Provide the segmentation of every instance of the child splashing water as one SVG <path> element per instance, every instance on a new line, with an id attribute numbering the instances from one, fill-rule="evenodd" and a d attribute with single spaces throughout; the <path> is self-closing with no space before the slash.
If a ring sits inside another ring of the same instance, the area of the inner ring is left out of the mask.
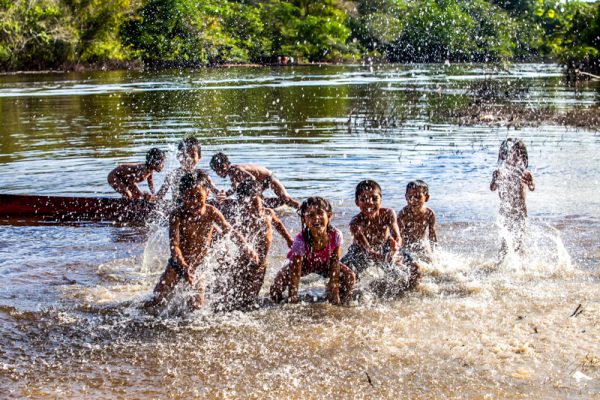
<path id="1" fill-rule="evenodd" d="M 499 221 L 501 227 L 508 233 L 508 237 L 503 237 L 500 253 L 501 260 L 511 251 L 523 253 L 527 222 L 526 187 L 532 192 L 535 188 L 532 174 L 528 169 L 528 155 L 525 144 L 522 140 L 509 138 L 503 141 L 500 147 L 498 162 L 498 167 L 494 172 L 490 187 L 491 191 L 498 191 L 500 200 Z"/>
<path id="2" fill-rule="evenodd" d="M 272 299 L 277 302 L 282 301 L 284 289 L 289 289 L 289 303 L 296 303 L 298 299 L 298 289 L 301 277 L 313 273 L 329 278 L 327 289 L 327 297 L 330 302 L 337 305 L 350 300 L 355 282 L 355 275 L 350 268 L 340 262 L 342 235 L 339 230 L 331 226 L 332 206 L 327 200 L 321 197 L 310 197 L 301 204 L 299 211 L 302 227 L 302 231 L 296 237 L 288 254 L 288 262 L 278 273 L 270 290 Z"/>

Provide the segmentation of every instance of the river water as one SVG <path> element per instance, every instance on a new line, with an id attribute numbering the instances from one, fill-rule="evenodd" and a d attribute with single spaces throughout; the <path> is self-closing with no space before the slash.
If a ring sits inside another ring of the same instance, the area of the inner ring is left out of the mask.
<path id="1" fill-rule="evenodd" d="M 208 310 L 151 317 L 139 307 L 148 299 L 168 256 L 165 225 L 134 227 L 87 224 L 72 225 L 0 226 L 0 397 L 57 398 L 399 398 L 600 398 L 600 194 L 600 133 L 546 123 L 521 129 L 485 124 L 464 127 L 441 116 L 473 101 L 478 86 L 494 84 L 499 96 L 491 101 L 518 108 L 555 108 L 558 112 L 600 104 L 600 84 L 591 82 L 571 86 L 563 82 L 560 68 L 553 65 L 513 65 L 507 70 L 482 65 L 414 66 L 330 66 L 267 68 L 236 68 L 152 73 L 116 72 L 0 76 L 0 193 L 114 196 L 106 182 L 107 173 L 120 162 L 142 161 L 145 152 L 154 145 L 169 151 L 167 169 L 176 167 L 175 146 L 186 135 L 200 138 L 204 155 L 198 167 L 207 169 L 211 154 L 223 150 L 234 162 L 263 164 L 273 171 L 296 199 L 321 194 L 335 204 L 333 223 L 343 231 L 345 249 L 351 241 L 347 223 L 357 211 L 353 200 L 355 184 L 368 177 L 382 184 L 384 205 L 397 211 L 405 205 L 404 190 L 409 180 L 424 179 L 430 187 L 429 207 L 436 211 L 440 246 L 417 289 L 398 300 L 381 300 L 367 296 L 344 307 L 316 304 L 264 306 L 249 312 L 213 313 Z M 488 190 L 500 142 L 510 136 L 525 140 L 537 189 L 528 196 L 530 223 L 527 255 L 496 264 L 499 239 L 497 194 Z M 263 290 L 265 295 L 287 251 L 282 240 L 276 237 Z M 294 235 L 300 221 L 291 209 L 277 210 Z M 310 277 L 302 285 L 318 293 L 324 281 Z M 211 173 L 218 186 L 228 184 Z M 165 173 L 155 176 L 160 185 Z"/>

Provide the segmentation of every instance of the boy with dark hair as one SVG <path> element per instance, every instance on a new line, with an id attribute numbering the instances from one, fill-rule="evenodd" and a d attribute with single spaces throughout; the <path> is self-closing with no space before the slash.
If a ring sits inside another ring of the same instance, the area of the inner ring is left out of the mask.
<path id="1" fill-rule="evenodd" d="M 237 187 L 241 182 L 249 180 L 255 180 L 260 183 L 263 191 L 271 188 L 280 201 L 279 204 L 269 204 L 273 207 L 278 205 L 285 204 L 295 208 L 299 207 L 300 203 L 292 198 L 278 179 L 273 176 L 273 173 L 263 166 L 252 164 L 232 164 L 227 156 L 220 152 L 213 155 L 209 166 L 214 170 L 216 174 L 222 178 L 228 177 L 231 181 L 232 188 L 224 194 L 229 196 L 235 193 Z"/>
<path id="2" fill-rule="evenodd" d="M 417 258 L 426 261 L 430 261 L 432 248 L 437 244 L 437 238 L 435 228 L 435 214 L 431 209 L 426 207 L 425 203 L 430 199 L 428 186 L 423 180 L 416 180 L 408 183 L 406 190 L 405 197 L 408 204 L 399 212 L 398 219 L 398 224 L 403 245 L 402 247 L 403 251 Z M 428 234 L 428 244 L 426 240 L 426 234 Z"/>
<path id="3" fill-rule="evenodd" d="M 238 231 L 234 230 L 219 211 L 206 203 L 207 191 L 205 179 L 198 179 L 196 174 L 189 173 L 182 176 L 179 188 L 181 200 L 171 214 L 169 224 L 170 249 L 171 255 L 166 268 L 154 290 L 154 298 L 146 306 L 154 307 L 164 304 L 172 293 L 175 286 L 182 280 L 195 287 L 198 291 L 197 295 L 192 299 L 191 305 L 195 308 L 202 306 L 204 299 L 204 279 L 195 280 L 196 269 L 203 263 L 211 246 L 213 233 L 216 225 L 224 234 L 230 232 L 246 257 L 251 261 L 257 263 L 258 259 L 256 252 L 248 246 L 244 238 Z"/>
<path id="4" fill-rule="evenodd" d="M 350 231 L 353 237 L 353 242 L 350 246 L 347 253 L 341 261 L 354 271 L 358 279 L 363 271 L 369 267 L 392 261 L 392 256 L 401 245 L 401 241 L 395 213 L 392 209 L 381 207 L 382 201 L 382 193 L 380 185 L 372 180 L 363 180 L 356 186 L 355 195 L 355 203 L 360 210 L 359 214 L 355 215 L 350 222 Z"/>
<path id="5" fill-rule="evenodd" d="M 214 184 L 208 175 L 201 170 L 196 168 L 197 165 L 201 158 L 201 145 L 197 138 L 193 137 L 184 138 L 178 145 L 177 156 L 180 163 L 180 167 L 168 173 L 163 185 L 157 194 L 157 199 L 163 199 L 171 187 L 173 187 L 172 196 L 174 201 L 176 201 L 179 195 L 178 186 L 183 175 L 196 171 L 201 171 L 205 177 L 206 187 L 213 193 L 218 195 L 219 191 Z"/>
<path id="6" fill-rule="evenodd" d="M 112 170 L 108 176 L 108 184 L 126 199 L 138 199 L 143 198 L 149 200 L 154 200 L 154 193 L 153 172 L 161 172 L 164 167 L 165 152 L 157 148 L 152 148 L 147 152 L 145 163 L 132 163 L 122 164 Z M 145 193 L 139 188 L 138 183 L 147 181 L 150 193 Z"/>

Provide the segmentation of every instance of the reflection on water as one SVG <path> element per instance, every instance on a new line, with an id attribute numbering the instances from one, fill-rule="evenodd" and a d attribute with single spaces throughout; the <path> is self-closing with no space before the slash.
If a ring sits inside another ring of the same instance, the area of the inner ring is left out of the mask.
<path id="1" fill-rule="evenodd" d="M 117 162 L 141 160 L 149 147 L 158 146 L 170 150 L 168 168 L 175 167 L 174 146 L 184 135 L 200 136 L 203 146 L 202 169 L 214 152 L 224 151 L 236 162 L 258 162 L 272 169 L 296 199 L 319 193 L 334 201 L 334 223 L 344 234 L 346 248 L 349 244 L 348 222 L 355 212 L 354 185 L 363 178 L 376 179 L 383 188 L 384 205 L 399 210 L 404 204 L 404 187 L 409 180 L 420 178 L 430 183 L 430 207 L 437 212 L 441 247 L 416 291 L 400 299 L 382 302 L 367 295 L 349 307 L 337 308 L 325 304 L 266 306 L 247 313 L 212 314 L 206 311 L 154 319 L 140 310 L 164 266 L 168 250 L 165 227 L 152 227 L 149 231 L 109 226 L 0 226 L 0 385 L 7 397 L 106 397 L 295 398 L 300 397 L 395 398 L 403 394 L 411 398 L 484 397 L 592 398 L 600 391 L 599 248 L 598 241 L 600 138 L 597 132 L 548 125 L 518 130 L 484 126 L 460 126 L 438 119 L 438 112 L 469 104 L 476 83 L 491 79 L 503 87 L 518 87 L 519 96 L 496 99 L 518 107 L 568 107 L 599 104 L 600 85 L 592 83 L 569 88 L 556 66 L 518 65 L 506 72 L 489 66 L 449 66 L 242 68 L 155 73 L 112 72 L 80 74 L 8 76 L 0 78 L 0 189 L 6 193 L 112 195 L 105 179 Z M 537 190 L 529 195 L 530 231 L 528 256 L 495 263 L 499 242 L 496 224 L 497 195 L 488 190 L 500 140 L 516 136 L 525 139 Z M 276 239 L 263 290 L 264 294 L 285 257 L 284 243 Z M 298 232 L 297 216 L 287 208 L 279 211 L 291 232 Z M 309 279 L 305 287 L 321 289 L 324 281 Z M 212 175 L 222 188 L 226 182 Z"/>

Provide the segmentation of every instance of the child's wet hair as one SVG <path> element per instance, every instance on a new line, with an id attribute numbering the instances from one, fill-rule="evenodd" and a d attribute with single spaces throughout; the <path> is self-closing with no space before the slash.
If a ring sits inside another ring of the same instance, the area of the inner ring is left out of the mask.
<path id="1" fill-rule="evenodd" d="M 193 188 L 197 187 L 201 187 L 206 188 L 208 180 L 208 175 L 203 171 L 199 170 L 194 172 L 190 172 L 183 175 L 180 180 L 179 189 L 180 195 L 182 195 Z"/>
<path id="2" fill-rule="evenodd" d="M 230 163 L 228 156 L 221 152 L 217 152 L 219 153 L 214 154 L 211 159 L 210 164 L 211 169 L 215 170 L 215 169 L 219 168 L 224 165 Z"/>
<path id="3" fill-rule="evenodd" d="M 498 162 L 499 166 L 505 163 L 511 151 L 519 151 L 519 157 L 522 161 L 525 167 L 528 168 L 528 155 L 527 150 L 525 144 L 522 139 L 512 138 L 508 138 L 501 142 L 499 151 Z"/>
<path id="4" fill-rule="evenodd" d="M 236 191 L 236 197 L 239 199 L 249 199 L 262 194 L 262 186 L 260 182 L 256 180 L 252 180 L 248 179 L 243 181 L 237 186 Z"/>
<path id="5" fill-rule="evenodd" d="M 198 139 L 194 137 L 187 137 L 182 140 L 178 145 L 177 152 L 178 158 L 180 158 L 187 154 L 192 150 L 195 148 L 198 150 L 199 156 L 201 152 L 201 148 L 200 143 Z"/>
<path id="6" fill-rule="evenodd" d="M 427 183 L 422 180 L 415 180 L 408 183 L 406 189 L 406 193 L 410 190 L 421 189 L 423 190 L 424 194 L 429 195 L 429 189 Z"/>
<path id="7" fill-rule="evenodd" d="M 146 157 L 146 165 L 151 166 L 159 165 L 162 161 L 163 162 L 166 157 L 166 156 L 165 152 L 157 148 L 152 148 L 147 152 Z"/>
<path id="8" fill-rule="evenodd" d="M 332 206 L 330 202 L 324 198 L 317 196 L 313 196 L 315 197 L 310 197 L 303 201 L 298 211 L 302 221 L 302 233 L 304 240 L 308 247 L 312 248 L 313 243 L 313 239 L 309 229 L 304 224 L 303 217 L 309 207 L 314 206 L 325 211 L 328 215 L 332 215 Z M 331 225 L 331 221 L 329 218 L 327 226 L 328 233 L 333 228 Z"/>
<path id="9" fill-rule="evenodd" d="M 355 191 L 355 201 L 358 201 L 359 195 L 366 191 L 378 191 L 381 196 L 382 192 L 380 185 L 376 182 L 372 180 L 363 180 L 357 184 Z"/>

